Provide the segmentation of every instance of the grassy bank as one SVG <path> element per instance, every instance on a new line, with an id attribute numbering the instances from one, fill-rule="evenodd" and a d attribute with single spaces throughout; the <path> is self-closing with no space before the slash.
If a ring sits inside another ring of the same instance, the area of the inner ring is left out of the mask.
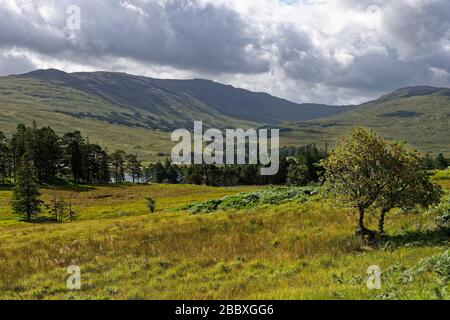
<path id="1" fill-rule="evenodd" d="M 303 202 L 292 202 L 241 209 L 222 210 L 209 214 L 195 215 L 186 210 L 171 210 L 192 202 L 213 199 L 255 189 L 251 187 L 239 188 L 213 188 L 190 186 L 153 186 L 92 187 L 78 192 L 74 202 L 78 220 L 70 223 L 52 223 L 28 224 L 18 221 L 9 208 L 10 191 L 4 188 L 0 192 L 0 298 L 25 299 L 279 299 L 324 299 L 439 298 L 436 286 L 438 275 L 431 270 L 414 278 L 414 282 L 398 285 L 396 277 L 385 277 L 382 290 L 368 290 L 366 285 L 367 267 L 377 264 L 384 272 L 397 265 L 399 269 L 416 266 L 422 259 L 443 253 L 448 247 L 443 233 L 436 229 L 433 216 L 393 214 L 388 217 L 387 230 L 391 237 L 379 248 L 365 247 L 353 237 L 355 218 L 347 210 L 334 207 L 319 199 Z M 72 264 L 80 265 L 82 274 L 82 291 L 69 291 L 66 287 L 67 267 Z M 150 215 L 142 199 L 146 196 L 156 197 L 158 204 L 157 214 Z M 50 200 L 53 191 L 45 188 L 43 198 Z M 376 220 L 369 217 L 369 225 L 375 228 Z M 61 191 L 65 196 L 74 190 Z"/>

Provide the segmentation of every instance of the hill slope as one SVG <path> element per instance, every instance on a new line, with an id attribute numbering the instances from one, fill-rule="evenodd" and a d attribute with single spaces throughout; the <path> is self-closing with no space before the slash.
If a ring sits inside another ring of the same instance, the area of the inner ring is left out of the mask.
<path id="1" fill-rule="evenodd" d="M 66 114 L 75 117 L 104 121 L 116 124 L 152 129 L 171 130 L 182 127 L 191 127 L 194 120 L 203 120 L 207 126 L 212 126 L 221 128 L 237 124 L 245 126 L 260 124 L 278 124 L 289 120 L 304 121 L 337 114 L 347 109 L 339 107 L 309 104 L 300 105 L 262 93 L 256 93 L 207 80 L 162 80 L 119 73 L 101 72 L 69 74 L 58 70 L 51 69 L 47 70 L 38 70 L 24 75 L 1 78 L 0 89 L 9 89 L 8 95 L 0 94 L 0 101 L 7 103 L 19 98 L 32 99 L 41 107 L 52 108 L 52 111 Z"/>
<path id="2" fill-rule="evenodd" d="M 170 149 L 170 132 L 177 128 L 191 128 L 195 120 L 202 120 L 206 126 L 219 128 L 232 127 L 258 127 L 266 124 L 273 125 L 290 120 L 306 121 L 347 111 L 347 108 L 310 104 L 300 105 L 262 93 L 256 93 L 205 80 L 161 80 L 119 73 L 98 72 L 90 73 L 67 73 L 53 69 L 35 71 L 27 74 L 16 76 L 0 77 L 0 130 L 11 135 L 18 123 L 31 124 L 35 119 L 40 126 L 49 125 L 61 134 L 70 131 L 79 130 L 93 142 L 99 143 L 111 149 L 119 148 L 129 152 L 135 152 L 145 159 L 153 159 L 167 156 Z"/>
<path id="3" fill-rule="evenodd" d="M 232 127 L 257 127 L 268 125 L 284 127 L 282 141 L 283 145 L 303 145 L 309 143 L 316 143 L 323 146 L 326 142 L 332 147 L 354 126 L 361 125 L 372 128 L 385 137 L 393 140 L 404 139 L 423 152 L 449 152 L 450 89 L 426 87 L 404 88 L 362 105 L 350 107 L 338 107 L 310 104 L 297 104 L 262 93 L 256 93 L 205 80 L 163 80 L 118 73 L 99 72 L 89 73 L 67 73 L 52 69 L 35 71 L 27 74 L 0 78 L 0 131 L 10 134 L 19 122 L 31 124 L 34 119 L 40 125 L 51 125 L 58 133 L 79 130 L 93 142 L 99 143 L 111 149 L 119 148 L 129 152 L 135 152 L 145 159 L 152 160 L 168 156 L 170 148 L 170 132 L 176 128 L 191 128 L 194 120 L 203 120 L 205 125 L 219 128 Z"/>
<path id="4" fill-rule="evenodd" d="M 450 89 L 444 88 L 422 87 L 411 87 L 401 89 L 383 96 L 376 100 L 357 106 L 354 110 L 347 113 L 308 123 L 292 123 L 287 126 L 293 130 L 285 136 L 285 143 L 302 140 L 307 142 L 318 141 L 328 142 L 331 146 L 335 145 L 341 136 L 349 132 L 353 126 L 365 126 L 373 129 L 382 136 L 392 140 L 405 140 L 421 151 L 433 153 L 441 152 L 450 153 Z"/>

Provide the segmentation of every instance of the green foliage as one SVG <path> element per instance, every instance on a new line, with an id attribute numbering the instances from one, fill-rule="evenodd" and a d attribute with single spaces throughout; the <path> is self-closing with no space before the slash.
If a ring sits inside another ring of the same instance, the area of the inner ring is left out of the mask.
<path id="1" fill-rule="evenodd" d="M 386 142 L 378 137 L 373 131 L 368 131 L 363 128 L 355 128 L 352 132 L 351 136 L 343 139 L 341 144 L 333 151 L 332 151 L 327 159 L 322 161 L 321 165 L 325 170 L 325 185 L 327 189 L 337 202 L 342 203 L 349 207 L 357 210 L 359 214 L 358 233 L 367 231 L 364 224 L 364 217 L 365 211 L 371 207 L 382 194 L 383 188 L 383 181 L 380 179 L 385 175 L 386 169 L 382 162 L 388 155 Z"/>
<path id="2" fill-rule="evenodd" d="M 116 150 L 116 151 L 112 153 L 110 157 L 111 161 L 113 177 L 115 183 L 122 183 L 125 181 L 126 161 L 126 153 L 122 150 Z"/>
<path id="3" fill-rule="evenodd" d="M 39 198 L 40 194 L 38 189 L 37 180 L 35 173 L 35 169 L 33 164 L 29 157 L 29 154 L 24 154 L 20 167 L 19 167 L 16 179 L 16 184 L 13 190 L 12 207 L 16 213 L 26 215 L 27 221 L 31 221 L 31 217 L 40 212 L 40 205 L 42 202 Z"/>
<path id="4" fill-rule="evenodd" d="M 384 233 L 384 224 L 385 214 L 394 208 L 414 208 L 418 206 L 426 208 L 438 203 L 442 192 L 440 187 L 432 183 L 428 174 L 422 170 L 422 161 L 417 152 L 407 150 L 403 143 L 388 143 L 383 139 L 379 138 L 373 131 L 368 131 L 363 128 L 355 128 L 349 138 L 345 138 L 339 146 L 321 164 L 325 169 L 325 186 L 338 201 L 349 207 L 357 210 L 359 214 L 359 220 L 357 233 L 367 233 L 364 223 L 365 212 L 371 208 L 380 211 L 379 229 L 380 233 Z"/>
<path id="5" fill-rule="evenodd" d="M 450 159 L 446 158 L 442 153 L 439 153 L 435 160 L 435 161 L 434 165 L 436 169 L 438 169 L 442 170 L 447 169 L 450 165 Z"/>
<path id="6" fill-rule="evenodd" d="M 224 200 L 209 200 L 204 202 L 192 204 L 185 207 L 184 208 L 188 209 L 190 212 L 195 214 L 202 213 L 210 213 L 218 210 L 219 206 L 223 201 Z"/>
<path id="7" fill-rule="evenodd" d="M 398 299 L 400 298 L 413 299 L 418 286 L 422 288 L 427 284 L 427 291 L 421 294 L 427 294 L 429 298 L 434 299 L 445 300 L 450 299 L 450 249 L 440 254 L 436 255 L 429 258 L 423 259 L 415 265 L 409 268 L 405 268 L 400 265 L 395 265 L 386 270 L 383 274 L 385 284 L 381 298 L 390 299 Z"/>
<path id="8" fill-rule="evenodd" d="M 11 157 L 10 151 L 9 148 L 6 137 L 3 132 L 0 131 L 0 184 L 4 184 L 7 180 L 8 176 L 8 168 L 10 167 Z"/>
<path id="9" fill-rule="evenodd" d="M 142 162 L 137 158 L 139 157 L 135 154 L 130 154 L 126 156 L 127 163 L 127 167 L 128 171 L 132 178 L 133 183 L 138 182 L 139 182 L 143 175 Z"/>
<path id="10" fill-rule="evenodd" d="M 282 203 L 286 201 L 293 201 L 304 202 L 312 196 L 318 194 L 317 188 L 313 187 L 277 187 L 253 192 L 243 193 L 225 197 L 221 199 L 194 203 L 183 208 L 183 209 L 187 209 L 192 213 L 196 214 L 203 213 L 210 213 L 219 210 L 235 210 L 252 208 L 263 205 L 274 205 Z"/>
<path id="11" fill-rule="evenodd" d="M 154 213 L 156 209 L 156 200 L 154 198 L 150 197 L 146 198 L 147 207 L 148 207 L 151 213 Z"/>
<path id="12" fill-rule="evenodd" d="M 413 210 L 417 207 L 426 209 L 439 203 L 442 194 L 442 190 L 440 186 L 432 182 L 428 173 L 422 170 L 422 164 L 418 153 L 414 151 L 408 151 L 403 144 L 397 143 L 393 143 L 388 145 L 388 152 L 385 158 L 380 160 L 385 169 L 384 173 L 380 178 L 380 182 L 383 186 L 382 193 L 375 202 L 374 207 L 379 209 L 381 212 L 379 223 L 379 229 L 380 233 L 384 233 L 384 222 L 385 214 L 395 208 L 403 208 Z"/>
<path id="13" fill-rule="evenodd" d="M 294 162 L 296 163 L 291 164 L 289 168 L 287 179 L 287 182 L 291 185 L 304 186 L 308 184 L 311 180 L 307 166 L 301 162 L 300 163 Z"/>
<path id="14" fill-rule="evenodd" d="M 434 209 L 436 216 L 436 220 L 439 226 L 441 226 L 445 228 L 450 228 L 450 192 L 447 192 L 445 196 L 442 199 L 441 203 Z"/>

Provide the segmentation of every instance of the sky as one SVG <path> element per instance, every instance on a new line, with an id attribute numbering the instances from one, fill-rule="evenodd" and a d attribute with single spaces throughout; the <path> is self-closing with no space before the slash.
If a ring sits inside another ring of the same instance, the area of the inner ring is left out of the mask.
<path id="1" fill-rule="evenodd" d="M 211 0 L 0 0 L 0 75 L 19 74 L 36 69 L 55 68 L 70 72 L 102 70 L 173 79 L 205 78 L 251 90 L 265 92 L 297 102 L 309 102 L 335 104 L 357 104 L 405 86 L 425 85 L 449 87 L 450 73 L 450 0 Z"/>

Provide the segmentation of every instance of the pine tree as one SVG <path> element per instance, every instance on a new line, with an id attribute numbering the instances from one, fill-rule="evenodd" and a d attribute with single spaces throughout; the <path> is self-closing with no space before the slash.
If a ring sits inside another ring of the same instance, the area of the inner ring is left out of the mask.
<path id="1" fill-rule="evenodd" d="M 19 166 L 17 171 L 16 184 L 13 190 L 12 205 L 13 210 L 17 213 L 26 215 L 27 221 L 31 221 L 31 217 L 40 212 L 40 205 L 42 202 L 39 198 L 40 194 L 38 188 L 34 165 L 30 158 L 30 154 L 25 153 Z"/>
<path id="2" fill-rule="evenodd" d="M 0 131 L 0 184 L 6 183 L 5 182 L 8 174 L 7 172 L 10 166 L 10 149 L 9 151 L 7 140 L 5 135 Z"/>
<path id="3" fill-rule="evenodd" d="M 435 167 L 436 169 L 443 170 L 448 168 L 450 164 L 449 162 L 441 152 L 436 158 L 435 161 Z"/>
<path id="4" fill-rule="evenodd" d="M 127 154 L 127 159 L 128 171 L 132 178 L 133 183 L 138 182 L 140 182 L 140 178 L 141 179 L 143 174 L 142 169 L 142 163 L 140 162 L 136 154 L 129 154 L 128 156 Z"/>
<path id="5" fill-rule="evenodd" d="M 35 126 L 31 132 L 32 146 L 32 158 L 35 165 L 38 179 L 40 183 L 48 183 L 55 179 L 57 174 L 58 168 L 60 167 L 61 157 L 61 152 L 60 139 L 50 127 L 39 128 L 38 130 Z"/>
<path id="6" fill-rule="evenodd" d="M 82 150 L 84 147 L 85 143 L 84 139 L 79 131 L 74 132 L 65 134 L 62 139 L 63 153 L 63 162 L 65 166 L 69 171 L 73 178 L 76 182 L 81 182 L 83 179 L 83 157 Z"/>
<path id="7" fill-rule="evenodd" d="M 116 150 L 115 152 L 111 154 L 111 160 L 113 176 L 114 182 L 120 184 L 118 183 L 123 183 L 125 180 L 125 174 L 126 158 L 126 154 L 124 151 L 120 150 Z"/>

